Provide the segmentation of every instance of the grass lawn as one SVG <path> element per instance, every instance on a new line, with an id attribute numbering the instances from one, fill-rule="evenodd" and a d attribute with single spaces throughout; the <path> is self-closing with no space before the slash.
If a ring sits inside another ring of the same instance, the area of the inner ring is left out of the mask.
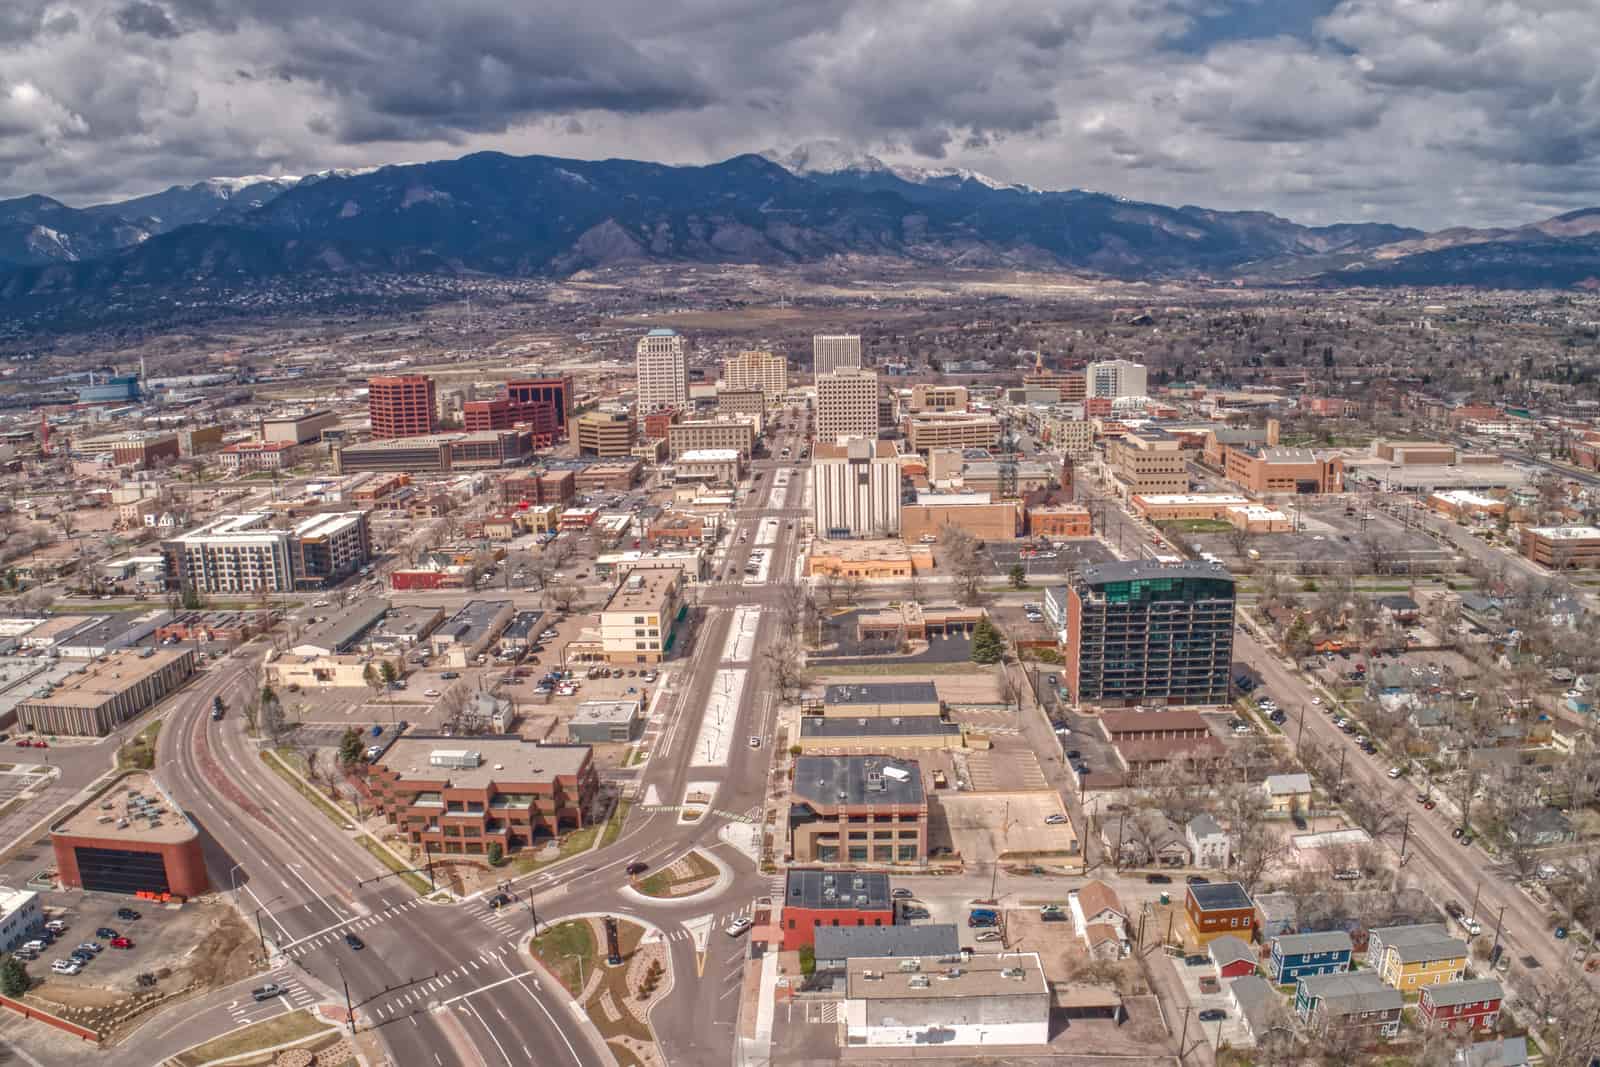
<path id="1" fill-rule="evenodd" d="M 674 887 L 688 883 L 700 881 L 708 877 L 713 877 L 718 873 L 715 865 L 696 852 L 691 851 L 672 863 L 639 881 L 634 888 L 646 896 L 670 899 Z M 686 869 L 682 873 L 671 869 L 681 863 Z"/>
<path id="2" fill-rule="evenodd" d="M 560 840 L 558 847 L 558 855 L 551 859 L 537 859 L 534 852 L 525 853 L 511 860 L 510 865 L 519 874 L 527 874 L 546 866 L 572 857 L 588 850 L 593 844 L 601 828 L 598 824 L 570 832 Z"/>
<path id="3" fill-rule="evenodd" d="M 273 1019 L 237 1030 L 180 1054 L 169 1061 L 182 1067 L 197 1067 L 215 1060 L 232 1057 L 314 1036 L 333 1029 L 331 1024 L 318 1019 L 306 1011 L 296 1011 Z"/>
<path id="4" fill-rule="evenodd" d="M 311 788 L 292 771 L 284 756 L 270 750 L 263 750 L 260 757 L 271 769 L 292 786 L 340 828 L 344 828 L 351 822 L 352 814 L 337 806 L 319 791 Z"/>
<path id="5" fill-rule="evenodd" d="M 360 835 L 356 841 L 390 870 L 399 875 L 402 880 L 421 896 L 434 891 L 427 879 L 402 863 L 376 840 L 368 835 Z"/>
<path id="6" fill-rule="evenodd" d="M 1225 533 L 1234 529 L 1233 524 L 1225 520 L 1207 519 L 1182 519 L 1156 523 L 1157 527 L 1167 534 L 1180 533 L 1198 534 L 1203 533 Z"/>
<path id="7" fill-rule="evenodd" d="M 633 802 L 629 800 L 622 800 L 616 807 L 605 825 L 601 838 L 599 847 L 603 848 L 614 842 L 620 835 L 624 824 Z"/>
<path id="8" fill-rule="evenodd" d="M 157 738 L 162 722 L 158 718 L 147 725 L 117 751 L 117 766 L 119 770 L 142 769 L 150 769 L 154 767 Z"/>
<path id="9" fill-rule="evenodd" d="M 570 992 L 576 993 L 579 988 L 580 961 L 585 979 L 597 961 L 597 944 L 593 930 L 586 919 L 559 923 L 548 928 L 531 942 L 531 950 L 556 976 Z"/>

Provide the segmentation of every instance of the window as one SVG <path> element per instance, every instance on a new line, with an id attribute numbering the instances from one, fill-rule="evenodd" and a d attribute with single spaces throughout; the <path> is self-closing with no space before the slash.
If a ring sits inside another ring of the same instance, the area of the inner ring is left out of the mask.
<path id="1" fill-rule="evenodd" d="M 632 619 L 635 625 L 643 625 L 645 621 L 644 616 L 636 616 Z"/>

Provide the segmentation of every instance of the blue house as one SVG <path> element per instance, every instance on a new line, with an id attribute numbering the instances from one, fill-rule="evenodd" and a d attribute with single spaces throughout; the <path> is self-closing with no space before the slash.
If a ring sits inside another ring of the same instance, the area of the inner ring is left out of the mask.
<path id="1" fill-rule="evenodd" d="M 1303 977 L 1342 973 L 1350 970 L 1353 942 L 1345 930 L 1281 935 L 1272 939 L 1268 970 L 1271 977 L 1278 984 L 1293 984 Z"/>

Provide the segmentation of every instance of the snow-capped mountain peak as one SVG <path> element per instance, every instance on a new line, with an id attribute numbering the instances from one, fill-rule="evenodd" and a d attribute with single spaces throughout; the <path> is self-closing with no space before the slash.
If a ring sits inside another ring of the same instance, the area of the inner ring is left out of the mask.
<path id="1" fill-rule="evenodd" d="M 958 167 L 926 168 L 900 164 L 889 164 L 875 156 L 855 149 L 837 140 L 823 139 L 804 142 L 785 152 L 775 149 L 764 150 L 760 155 L 797 175 L 827 175 L 851 172 L 892 174 L 904 181 L 920 185 L 934 184 L 957 185 L 967 181 L 973 181 L 992 189 L 1014 189 L 1022 191 L 1033 191 L 1030 187 L 1001 181 L 976 171 Z"/>

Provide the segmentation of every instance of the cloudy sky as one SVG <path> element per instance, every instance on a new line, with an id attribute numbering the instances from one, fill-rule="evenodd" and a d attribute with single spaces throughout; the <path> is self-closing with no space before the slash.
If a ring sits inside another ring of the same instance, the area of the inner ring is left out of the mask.
<path id="1" fill-rule="evenodd" d="M 79 205 L 215 175 L 283 173 L 448 157 L 482 149 L 697 163 L 826 137 L 892 162 L 965 167 L 1045 188 L 1089 188 L 1168 203 L 1271 210 L 1309 222 L 1380 219 L 1421 226 L 1516 223 L 1600 202 L 1600 16 L 1590 0 L 0 0 L 0 195 L 45 192 Z"/>

